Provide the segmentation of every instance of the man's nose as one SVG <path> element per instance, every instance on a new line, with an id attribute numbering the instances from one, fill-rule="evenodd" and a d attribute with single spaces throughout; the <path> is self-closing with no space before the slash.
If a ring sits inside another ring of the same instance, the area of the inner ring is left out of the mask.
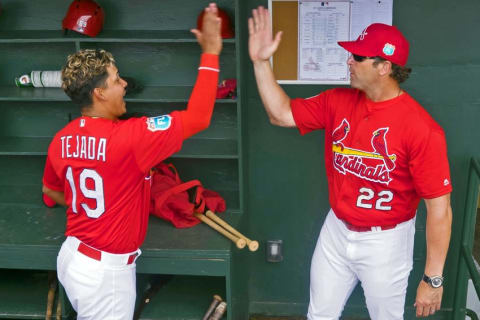
<path id="1" fill-rule="evenodd" d="M 354 58 L 353 60 L 353 56 L 354 55 L 350 54 L 347 60 L 347 65 L 349 65 L 353 64 Z"/>

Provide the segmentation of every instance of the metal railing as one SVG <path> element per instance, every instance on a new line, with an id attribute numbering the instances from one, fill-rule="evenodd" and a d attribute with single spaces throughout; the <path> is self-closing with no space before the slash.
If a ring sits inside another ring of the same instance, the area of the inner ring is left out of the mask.
<path id="1" fill-rule="evenodd" d="M 480 274 L 477 269 L 472 254 L 476 220 L 480 181 L 480 163 L 478 159 L 472 158 L 470 165 L 468 181 L 467 194 L 465 206 L 465 215 L 462 228 L 462 236 L 457 273 L 457 281 L 455 289 L 455 295 L 453 309 L 454 313 L 453 320 L 464 320 L 466 315 L 475 320 L 479 319 L 475 312 L 465 307 L 466 299 L 466 294 L 465 289 L 470 278 L 472 281 L 477 295 L 480 299 Z"/>

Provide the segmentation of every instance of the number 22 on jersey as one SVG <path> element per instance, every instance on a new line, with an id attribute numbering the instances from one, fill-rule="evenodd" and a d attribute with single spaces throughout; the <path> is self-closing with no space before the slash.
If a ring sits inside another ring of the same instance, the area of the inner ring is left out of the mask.
<path id="1" fill-rule="evenodd" d="M 96 208 L 91 208 L 85 203 L 80 203 L 80 205 L 86 213 L 88 217 L 93 218 L 97 218 L 101 216 L 105 211 L 104 191 L 103 186 L 103 179 L 95 170 L 91 169 L 83 169 L 78 177 L 79 181 L 80 192 L 82 193 L 84 198 L 93 199 L 96 201 Z M 66 178 L 68 181 L 72 191 L 72 210 L 74 213 L 78 213 L 77 194 L 73 172 L 72 168 L 69 166 L 66 173 Z M 91 179 L 94 183 L 93 189 L 87 188 L 87 179 Z"/>
<path id="2" fill-rule="evenodd" d="M 391 210 L 390 202 L 393 200 L 393 194 L 390 190 L 385 190 L 378 192 L 376 199 L 375 196 L 375 192 L 371 189 L 365 187 L 361 187 L 359 191 L 359 195 L 356 203 L 357 207 L 368 209 L 372 209 L 374 205 L 377 210 L 387 211 Z"/>

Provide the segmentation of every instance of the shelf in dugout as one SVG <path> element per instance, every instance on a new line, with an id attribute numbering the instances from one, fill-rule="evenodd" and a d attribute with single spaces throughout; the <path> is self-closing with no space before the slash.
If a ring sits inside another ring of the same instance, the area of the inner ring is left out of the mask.
<path id="1" fill-rule="evenodd" d="M 193 319 L 200 318 L 205 312 L 210 304 L 214 294 L 220 295 L 225 300 L 225 281 L 223 277 L 175 276 L 168 281 L 154 294 L 150 296 L 149 303 L 144 306 L 139 319 Z M 46 303 L 49 284 L 49 275 L 47 271 L 40 270 L 18 270 L 4 269 L 0 271 L 0 276 L 3 280 L 0 284 L 0 318 L 29 319 L 45 319 Z M 136 308 L 142 303 L 142 299 L 157 282 L 158 276 L 146 274 L 137 274 L 137 293 Z M 63 304 L 62 317 L 71 318 L 70 309 Z M 58 299 L 54 301 L 53 318 L 55 318 Z"/>
<path id="2" fill-rule="evenodd" d="M 234 139 L 212 138 L 191 138 L 184 141 L 182 148 L 180 151 L 171 156 L 171 158 L 191 158 L 214 159 L 238 159 L 237 141 Z M 0 156 L 46 156 L 48 148 L 52 138 L 50 137 L 0 137 Z"/>
<path id="3" fill-rule="evenodd" d="M 73 32 L 69 32 L 65 35 L 62 30 L 4 30 L 0 32 L 0 43 L 36 43 L 74 43 L 78 42 L 83 43 L 89 42 L 96 43 L 123 43 L 121 42 L 130 43 L 196 43 L 197 41 L 194 35 L 188 30 L 104 30 L 95 37 L 89 37 Z M 224 44 L 230 45 L 235 43 L 235 39 L 223 39 Z"/>
<path id="4" fill-rule="evenodd" d="M 0 101 L 48 102 L 63 101 L 70 102 L 70 98 L 66 95 L 62 89 L 58 88 L 37 88 L 31 87 L 21 88 L 11 85 L 13 86 L 0 86 Z M 158 103 L 169 102 L 173 103 L 178 102 L 188 102 L 193 86 L 145 86 L 140 92 L 133 94 L 129 94 L 124 97 L 126 102 L 145 102 Z M 237 99 L 217 99 L 215 103 L 222 103 L 233 104 L 237 103 Z"/>
<path id="5" fill-rule="evenodd" d="M 225 289 L 226 285 L 224 277 L 215 277 L 175 276 L 161 287 L 159 291 L 153 295 L 148 304 L 145 305 L 139 319 L 200 319 L 205 313 L 211 302 L 214 294 L 219 295 L 226 300 Z M 137 306 L 141 303 L 142 297 L 149 287 L 155 284 L 155 276 L 137 274 L 137 281 L 138 286 L 137 293 Z"/>
<path id="6" fill-rule="evenodd" d="M 10 318 L 13 319 L 45 319 L 47 295 L 49 288 L 49 283 L 48 272 L 44 271 L 8 270 L 0 270 L 0 277 L 2 280 L 0 283 L 0 319 Z M 53 311 L 53 318 L 55 318 L 57 304 L 55 300 Z M 64 311 L 61 316 L 65 316 Z"/>

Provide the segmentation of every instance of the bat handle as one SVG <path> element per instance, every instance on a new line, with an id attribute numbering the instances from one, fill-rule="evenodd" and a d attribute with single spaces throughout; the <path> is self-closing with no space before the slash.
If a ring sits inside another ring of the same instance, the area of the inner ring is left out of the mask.
<path id="1" fill-rule="evenodd" d="M 233 234 L 240 238 L 241 238 L 245 239 L 246 243 L 247 244 L 250 251 L 255 251 L 258 249 L 259 245 L 258 241 L 252 240 L 251 240 L 242 234 L 222 219 L 219 217 L 213 212 L 209 210 L 206 211 L 206 216 L 216 222 L 216 223 L 220 225 Z"/>
<path id="2" fill-rule="evenodd" d="M 216 308 L 213 314 L 209 319 L 210 320 L 217 320 L 221 319 L 226 310 L 227 305 L 226 302 L 220 302 L 218 306 Z"/>
<path id="3" fill-rule="evenodd" d="M 56 316 L 56 320 L 61 320 L 62 313 L 61 309 L 62 310 L 60 298 L 59 298 L 57 303 Z"/>
<path id="4" fill-rule="evenodd" d="M 209 218 L 202 214 L 198 213 L 194 213 L 194 216 L 214 229 L 219 232 L 226 237 L 236 244 L 237 248 L 241 249 L 245 247 L 246 245 L 246 240 L 242 238 L 236 236 L 224 229 Z"/>
<path id="5" fill-rule="evenodd" d="M 208 320 L 209 316 L 210 317 L 217 306 L 222 300 L 221 296 L 215 295 L 213 297 L 213 300 L 210 306 L 202 319 L 203 320 Z"/>
<path id="6" fill-rule="evenodd" d="M 53 312 L 53 307 L 55 295 L 56 288 L 57 286 L 57 282 L 56 273 L 52 272 L 49 272 L 49 288 L 47 296 L 47 307 L 45 317 L 46 320 L 50 320 Z"/>

